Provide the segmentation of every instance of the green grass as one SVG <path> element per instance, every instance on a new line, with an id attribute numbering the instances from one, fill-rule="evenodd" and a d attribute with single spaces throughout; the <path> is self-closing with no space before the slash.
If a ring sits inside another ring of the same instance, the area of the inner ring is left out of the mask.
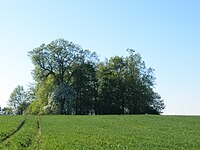
<path id="1" fill-rule="evenodd" d="M 42 132 L 46 142 L 42 143 L 44 148 L 45 147 L 56 149 L 64 148 L 65 149 L 108 149 L 198 149 L 200 146 L 200 117 L 190 117 L 156 116 L 42 116 L 41 119 Z"/>
<path id="2" fill-rule="evenodd" d="M 16 130 L 17 130 L 17 129 L 21 123 L 25 118 L 24 116 L 6 116 L 0 115 L 0 141 L 10 134 Z"/>
<path id="3" fill-rule="evenodd" d="M 20 147 L 20 149 L 40 149 L 44 150 L 76 149 L 137 149 L 174 149 L 188 149 L 188 150 L 200 148 L 200 117 L 196 117 L 192 116 L 188 117 L 184 116 L 163 116 L 141 115 L 126 115 L 112 116 L 108 115 L 106 116 L 36 116 L 28 117 L 24 126 L 24 127 L 11 137 L 3 142 L 4 148 L 6 149 L 5 144 L 12 140 L 12 149 L 16 149 L 22 141 L 31 141 L 27 147 Z M 37 122 L 38 118 L 39 117 L 39 129 Z"/>
<path id="4" fill-rule="evenodd" d="M 24 124 L 17 132 L 1 143 L 0 148 L 1 149 L 15 150 L 16 149 L 32 149 L 32 148 L 37 146 L 37 130 L 38 132 L 36 121 L 36 116 L 27 116 Z"/>

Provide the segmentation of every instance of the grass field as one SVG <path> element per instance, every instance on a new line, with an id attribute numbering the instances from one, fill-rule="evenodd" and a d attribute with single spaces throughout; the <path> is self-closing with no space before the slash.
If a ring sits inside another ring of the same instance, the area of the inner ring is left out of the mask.
<path id="1" fill-rule="evenodd" d="M 107 115 L 109 116 L 0 116 L 0 126 L 1 140 L 3 137 L 5 132 L 8 136 L 11 132 L 12 134 L 0 142 L 0 149 L 40 149 L 44 150 L 81 149 L 148 149 L 187 149 L 189 150 L 194 149 L 200 149 L 200 117 L 172 116 L 163 116 L 141 115 L 127 115 L 113 116 Z M 20 124 L 25 120 L 24 125 Z M 5 123 L 9 125 L 6 128 Z"/>

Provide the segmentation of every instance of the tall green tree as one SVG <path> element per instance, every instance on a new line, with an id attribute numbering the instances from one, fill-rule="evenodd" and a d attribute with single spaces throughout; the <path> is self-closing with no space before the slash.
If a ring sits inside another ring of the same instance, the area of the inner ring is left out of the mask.
<path id="1" fill-rule="evenodd" d="M 161 113 L 165 106 L 164 105 L 163 101 L 160 96 L 157 95 L 154 91 L 155 80 L 154 73 L 154 69 L 150 68 L 146 68 L 145 63 L 140 55 L 131 49 L 128 49 L 129 55 L 129 56 L 125 58 L 127 63 L 125 76 L 127 86 L 126 97 L 128 112 L 131 114 L 136 114 L 153 113 L 157 114 Z"/>
<path id="2" fill-rule="evenodd" d="M 92 90 L 87 88 L 91 88 L 92 81 L 95 75 L 96 74 L 92 75 L 94 61 L 98 61 L 95 53 L 92 53 L 88 50 L 84 50 L 79 46 L 71 42 L 66 41 L 63 39 L 59 39 L 54 41 L 47 45 L 43 44 L 40 47 L 36 48 L 29 52 L 29 56 L 30 56 L 35 67 L 33 74 L 34 74 L 34 78 L 38 87 L 36 94 L 37 100 L 38 102 L 34 104 L 36 107 L 37 103 L 39 108 L 40 106 L 45 112 L 44 107 L 50 109 L 48 112 L 53 112 L 50 110 L 56 110 L 55 107 L 49 105 L 59 105 L 60 111 L 56 111 L 63 114 L 67 112 L 63 111 L 65 107 L 63 106 L 66 100 L 60 98 L 56 93 L 63 95 L 65 95 L 68 90 L 75 88 L 76 88 L 76 95 L 84 95 L 84 100 L 79 96 L 76 100 L 76 110 L 77 114 L 79 108 L 83 109 L 78 113 L 85 113 L 91 111 L 92 106 L 86 104 L 86 101 L 90 101 L 93 100 L 93 95 L 87 96 Z M 80 85 L 82 85 L 81 92 L 79 89 Z M 59 93 L 58 89 L 65 93 Z M 42 88 L 47 85 L 49 87 Z M 40 108 L 39 112 L 43 111 Z M 81 77 L 83 80 L 79 80 Z M 68 89 L 62 89 L 66 87 Z M 89 108 L 84 108 L 87 106 Z M 66 96 L 66 98 L 70 95 Z M 85 90 L 85 92 L 82 91 Z"/>
<path id="3" fill-rule="evenodd" d="M 97 75 L 96 77 L 97 69 L 97 65 L 98 59 L 96 55 L 96 53 L 92 53 L 88 50 L 87 50 L 80 52 L 79 58 L 73 65 L 73 74 L 71 84 L 76 92 L 75 105 L 75 113 L 83 115 L 90 114 L 94 113 L 95 101 L 97 97 Z"/>
<path id="4" fill-rule="evenodd" d="M 96 70 L 94 64 L 90 62 L 86 62 L 79 64 L 75 64 L 74 69 L 74 75 L 72 79 L 72 85 L 74 88 L 76 92 L 75 107 L 76 105 L 76 114 L 80 114 L 82 115 L 94 113 L 95 101 L 97 97 L 97 85 Z"/>
<path id="5" fill-rule="evenodd" d="M 29 56 L 30 56 L 35 67 L 34 72 L 34 76 L 36 81 L 41 81 L 46 79 L 49 75 L 53 76 L 55 80 L 57 85 L 59 85 L 65 82 L 69 82 L 72 75 L 71 69 L 73 62 L 75 62 L 78 58 L 79 54 L 82 50 L 81 47 L 71 42 L 67 41 L 63 39 L 58 39 L 54 41 L 53 41 L 49 44 L 45 45 L 45 43 L 29 52 Z"/>
<path id="6" fill-rule="evenodd" d="M 98 99 L 97 103 L 96 112 L 98 114 L 113 114 L 115 105 L 115 101 L 113 93 L 114 93 L 115 85 L 115 83 L 112 77 L 112 72 L 109 66 L 108 67 L 108 62 L 104 62 L 106 63 L 101 63 L 99 64 L 98 73 Z"/>
<path id="7" fill-rule="evenodd" d="M 99 84 L 99 105 L 102 107 L 98 109 L 100 110 L 100 114 L 124 114 L 125 108 L 125 99 L 124 92 L 125 88 L 124 75 L 123 75 L 125 63 L 123 58 L 118 56 L 114 56 L 116 57 L 112 57 L 108 62 L 102 63 L 99 66 L 98 74 Z"/>
<path id="8" fill-rule="evenodd" d="M 124 57 L 115 56 L 105 62 L 100 64 L 98 72 L 99 86 L 98 90 L 99 94 L 98 101 L 99 105 L 98 114 L 122 114 L 126 113 L 133 114 L 141 114 L 150 113 L 159 114 L 164 109 L 164 105 L 163 101 L 160 96 L 154 92 L 155 77 L 152 68 L 146 68 L 145 64 L 140 55 L 132 50 L 128 49 L 130 55 L 124 58 Z"/>

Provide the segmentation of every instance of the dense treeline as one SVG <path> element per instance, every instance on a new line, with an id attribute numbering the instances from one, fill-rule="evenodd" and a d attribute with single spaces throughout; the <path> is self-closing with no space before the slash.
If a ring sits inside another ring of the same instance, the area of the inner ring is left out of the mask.
<path id="1" fill-rule="evenodd" d="M 154 70 L 151 68 L 146 68 L 145 64 L 140 55 L 131 49 L 128 49 L 129 56 L 125 57 L 121 57 L 117 56 L 107 59 L 103 62 L 99 62 L 97 55 L 87 50 L 82 49 L 80 46 L 62 39 L 58 39 L 48 44 L 43 44 L 29 52 L 29 55 L 34 65 L 33 75 L 35 82 L 31 89 L 32 96 L 29 96 L 29 102 L 32 101 L 26 112 L 33 114 L 76 114 L 80 115 L 95 114 L 143 114 L 148 113 L 157 114 L 161 113 L 164 108 L 164 103 L 158 93 L 154 92 L 155 79 L 154 74 Z"/>

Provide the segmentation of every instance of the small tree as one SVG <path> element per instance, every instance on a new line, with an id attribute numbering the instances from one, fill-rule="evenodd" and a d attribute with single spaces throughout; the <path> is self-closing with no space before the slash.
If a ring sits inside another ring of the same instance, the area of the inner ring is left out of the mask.
<path id="1" fill-rule="evenodd" d="M 74 104 L 75 92 L 72 87 L 67 84 L 64 83 L 57 87 L 52 93 L 49 99 L 48 105 L 44 108 L 47 112 L 48 110 L 47 115 L 48 113 L 53 114 L 73 114 L 74 112 Z"/>
<path id="2" fill-rule="evenodd" d="M 5 115 L 9 115 L 13 113 L 11 108 L 9 107 L 6 107 L 2 108 L 2 113 Z"/>
<path id="3" fill-rule="evenodd" d="M 28 105 L 26 101 L 26 94 L 24 90 L 23 86 L 18 85 L 11 94 L 10 96 L 10 100 L 9 98 L 8 104 L 11 108 L 16 110 L 18 112 L 16 113 L 22 115 L 26 109 Z"/>

